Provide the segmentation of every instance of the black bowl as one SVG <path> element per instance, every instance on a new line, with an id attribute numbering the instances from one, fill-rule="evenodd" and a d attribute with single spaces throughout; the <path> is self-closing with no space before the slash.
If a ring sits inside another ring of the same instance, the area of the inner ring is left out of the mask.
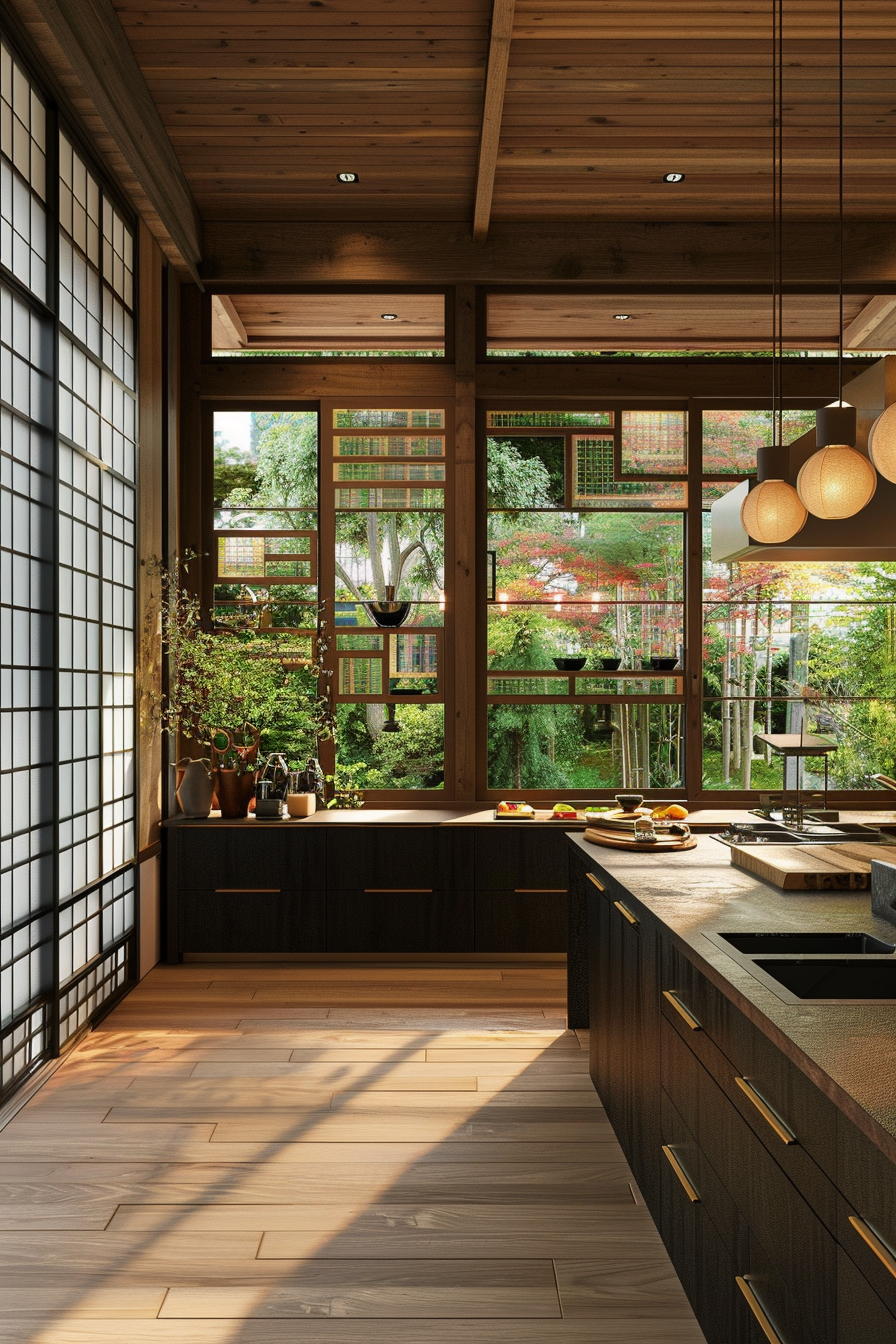
<path id="1" fill-rule="evenodd" d="M 616 670 L 620 668 L 622 660 L 620 657 L 601 657 L 599 661 L 602 669 L 609 671 Z"/>
<path id="2" fill-rule="evenodd" d="M 675 656 L 670 657 L 654 656 L 650 660 L 650 665 L 653 670 L 664 671 L 670 671 L 676 667 L 679 659 Z"/>
<path id="3" fill-rule="evenodd" d="M 411 606 L 409 601 L 401 602 L 365 602 L 363 605 L 376 625 L 382 627 L 397 627 L 402 625 L 408 614 Z"/>
<path id="4" fill-rule="evenodd" d="M 553 661 L 557 669 L 563 671 L 575 671 L 583 669 L 587 660 L 585 655 L 575 657 L 554 657 Z"/>

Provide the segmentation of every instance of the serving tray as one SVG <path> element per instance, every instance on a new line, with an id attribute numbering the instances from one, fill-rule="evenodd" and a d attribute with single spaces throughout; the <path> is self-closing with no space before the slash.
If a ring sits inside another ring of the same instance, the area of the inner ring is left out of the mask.
<path id="1" fill-rule="evenodd" d="M 589 826 L 584 832 L 585 840 L 600 845 L 650 853 L 691 849 L 697 846 L 697 837 L 691 836 L 684 839 L 672 838 L 664 838 L 649 842 L 642 842 L 626 836 Z"/>

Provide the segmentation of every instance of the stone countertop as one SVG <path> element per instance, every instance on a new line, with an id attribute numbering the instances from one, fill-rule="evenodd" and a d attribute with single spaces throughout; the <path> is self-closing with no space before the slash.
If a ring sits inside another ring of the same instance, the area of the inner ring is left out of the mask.
<path id="1" fill-rule="evenodd" d="M 585 821 L 576 823 L 546 819 L 494 819 L 494 803 L 475 802 L 467 805 L 432 807 L 394 806 L 318 811 L 308 818 L 257 818 L 253 815 L 236 819 L 222 818 L 216 811 L 207 818 L 187 818 L 176 816 L 161 823 L 165 827 L 208 826 L 298 826 L 309 827 L 340 825 L 425 825 L 432 826 L 451 825 L 496 827 L 519 826 L 531 829 L 585 827 Z M 692 810 L 687 822 L 693 830 L 724 829 L 731 822 L 748 822 L 756 819 L 753 814 L 741 808 Z M 873 817 L 878 824 L 894 824 L 893 812 L 874 814 L 857 814 L 843 812 L 844 820 L 864 820 Z"/>
<path id="2" fill-rule="evenodd" d="M 892 1161 L 896 1162 L 896 1003 L 785 1003 L 741 963 L 704 934 L 721 932 L 864 931 L 896 943 L 896 926 L 871 915 L 871 892 L 785 892 L 731 864 L 727 847 L 709 837 L 699 837 L 697 847 L 689 851 L 651 855 L 598 847 L 571 833 L 568 840 L 589 861 L 619 883 L 647 911 L 656 917 L 703 974 L 788 1056 Z M 881 855 L 896 863 L 896 848 L 886 848 Z"/>

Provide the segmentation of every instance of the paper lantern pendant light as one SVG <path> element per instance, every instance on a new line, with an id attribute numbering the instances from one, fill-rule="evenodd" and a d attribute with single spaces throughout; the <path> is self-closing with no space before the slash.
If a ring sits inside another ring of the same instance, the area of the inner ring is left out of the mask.
<path id="1" fill-rule="evenodd" d="M 785 542 L 797 534 L 807 521 L 807 510 L 793 486 L 781 479 L 766 479 L 750 490 L 741 507 L 741 522 L 747 533 L 754 541 L 765 544 L 777 544 Z"/>
<path id="2" fill-rule="evenodd" d="M 877 471 L 888 481 L 896 483 L 896 403 L 885 409 L 875 421 L 869 433 L 868 445 L 869 455 Z"/>
<path id="3" fill-rule="evenodd" d="M 867 505 L 875 493 L 877 478 L 875 470 L 868 458 L 849 445 L 837 444 L 821 448 L 804 463 L 797 476 L 796 488 L 801 500 L 810 513 L 822 519 L 831 520 L 853 517 Z"/>

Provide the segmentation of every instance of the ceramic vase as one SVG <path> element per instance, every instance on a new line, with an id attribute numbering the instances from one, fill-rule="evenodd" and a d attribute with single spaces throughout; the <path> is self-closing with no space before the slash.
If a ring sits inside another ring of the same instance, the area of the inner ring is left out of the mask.
<path id="1" fill-rule="evenodd" d="M 217 773 L 216 788 L 221 816 L 229 818 L 242 818 L 247 815 L 250 802 L 254 796 L 256 777 L 255 771 L 247 771 L 240 773 L 235 769 L 218 768 Z"/>
<path id="2" fill-rule="evenodd" d="M 214 790 L 214 779 L 209 760 L 205 758 L 194 760 L 187 758 L 177 762 L 176 769 L 181 772 L 176 792 L 176 796 L 183 815 L 192 818 L 207 818 L 210 812 Z"/>

